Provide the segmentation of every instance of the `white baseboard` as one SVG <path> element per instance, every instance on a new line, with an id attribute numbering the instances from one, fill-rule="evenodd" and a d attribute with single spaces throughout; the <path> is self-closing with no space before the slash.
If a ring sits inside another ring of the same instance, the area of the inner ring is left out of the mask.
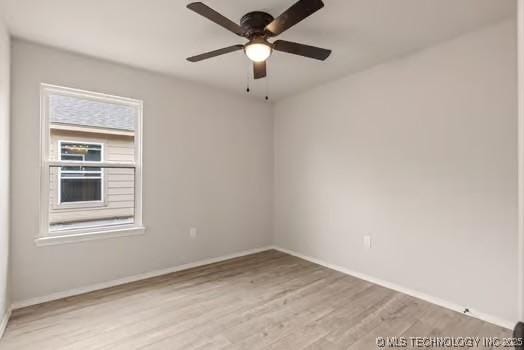
<path id="1" fill-rule="evenodd" d="M 0 322 L 0 339 L 2 338 L 4 333 L 7 326 L 8 321 L 11 315 L 12 308 L 9 308 L 3 317 Z"/>
<path id="2" fill-rule="evenodd" d="M 257 248 L 234 253 L 214 258 L 206 259 L 173 267 L 135 275 L 123 278 L 91 285 L 59 292 L 44 296 L 13 302 L 11 309 L 14 310 L 51 301 L 57 300 L 73 296 L 87 293 L 120 285 L 163 275 L 205 265 L 219 262 L 235 258 L 253 254 L 272 249 L 274 248 L 270 246 L 267 247 Z"/>
<path id="3" fill-rule="evenodd" d="M 353 271 L 343 267 L 329 263 L 319 259 L 310 257 L 294 251 L 276 246 L 271 248 L 286 253 L 328 268 L 373 283 L 428 302 L 463 314 L 463 312 L 467 307 L 460 305 L 411 289 L 361 273 Z M 501 318 L 474 310 L 468 307 L 470 312 L 466 314 L 466 315 L 506 328 L 512 330 L 518 321 L 501 320 Z"/>

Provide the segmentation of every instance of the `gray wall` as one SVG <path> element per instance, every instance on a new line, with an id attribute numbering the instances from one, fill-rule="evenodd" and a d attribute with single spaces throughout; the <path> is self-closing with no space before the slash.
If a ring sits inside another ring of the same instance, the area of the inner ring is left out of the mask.
<path id="1" fill-rule="evenodd" d="M 279 246 L 408 288 L 512 322 L 517 319 L 517 95 L 516 23 L 508 21 L 493 27 L 461 37 L 415 54 L 333 82 L 278 103 L 275 109 L 275 241 Z M 372 249 L 364 249 L 363 235 L 372 235 Z"/>
<path id="2" fill-rule="evenodd" d="M 10 304 L 9 297 L 9 267 L 8 269 L 9 254 L 9 172 L 10 141 L 9 134 L 10 126 L 9 107 L 10 99 L 9 95 L 10 89 L 10 42 L 9 37 L 1 18 L 0 19 L 0 322 L 1 322 Z"/>
<path id="3" fill-rule="evenodd" d="M 13 296 L 15 302 L 128 276 L 271 244 L 272 217 L 272 119 L 270 105 L 238 95 L 232 95 L 183 81 L 107 62 L 15 40 L 13 44 L 12 137 L 12 256 Z M 147 229 L 146 235 L 36 248 L 33 240 L 38 231 L 39 195 L 39 86 L 41 82 L 140 99 L 144 101 L 143 221 Z M 189 238 L 189 227 L 199 228 L 197 240 Z"/>

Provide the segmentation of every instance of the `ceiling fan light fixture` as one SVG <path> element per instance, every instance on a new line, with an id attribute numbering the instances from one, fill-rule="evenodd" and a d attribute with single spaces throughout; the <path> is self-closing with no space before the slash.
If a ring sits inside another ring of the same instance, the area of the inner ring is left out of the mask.
<path id="1" fill-rule="evenodd" d="M 186 58 L 190 62 L 198 62 L 233 52 L 243 50 L 245 54 L 252 62 L 254 80 L 267 77 L 267 65 L 266 61 L 271 55 L 273 50 L 323 61 L 330 56 L 331 50 L 284 40 L 273 40 L 278 36 L 324 7 L 323 0 L 295 0 L 295 3 L 276 18 L 270 14 L 262 11 L 251 11 L 242 16 L 239 24 L 229 19 L 200 1 L 188 3 L 187 8 L 241 37 L 250 41 L 245 44 L 238 44 Z"/>
<path id="2" fill-rule="evenodd" d="M 259 41 L 253 41 L 245 45 L 244 51 L 246 55 L 251 61 L 256 62 L 263 62 L 269 58 L 272 52 L 272 48 L 267 42 Z"/>

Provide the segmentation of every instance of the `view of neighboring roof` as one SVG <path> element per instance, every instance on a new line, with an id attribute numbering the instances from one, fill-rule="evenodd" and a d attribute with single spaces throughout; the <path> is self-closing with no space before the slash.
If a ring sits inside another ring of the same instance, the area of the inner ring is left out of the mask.
<path id="1" fill-rule="evenodd" d="M 96 101 L 68 96 L 56 95 L 49 95 L 50 113 L 50 123 L 56 123 L 114 129 L 119 130 L 134 131 L 134 122 L 136 118 L 136 111 L 133 107 L 117 104 Z"/>

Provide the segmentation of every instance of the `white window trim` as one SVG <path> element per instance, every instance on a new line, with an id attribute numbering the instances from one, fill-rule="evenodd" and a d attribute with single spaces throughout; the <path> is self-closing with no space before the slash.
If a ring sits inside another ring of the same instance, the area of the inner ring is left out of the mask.
<path id="1" fill-rule="evenodd" d="M 135 225 L 124 225 L 126 226 L 121 226 L 117 229 L 110 229 L 102 230 L 98 227 L 97 230 L 92 230 L 88 232 L 81 232 L 69 233 L 66 235 L 57 235 L 37 238 L 34 243 L 38 246 L 47 246 L 83 242 L 95 240 L 107 239 L 140 235 L 145 233 L 145 228 Z"/>
<path id="2" fill-rule="evenodd" d="M 57 204 L 59 208 L 72 208 L 82 208 L 99 207 L 105 205 L 105 188 L 104 183 L 105 179 L 105 175 L 104 169 L 101 169 L 101 200 L 97 201 L 86 201 L 68 202 L 62 203 L 61 198 L 61 191 L 62 177 L 61 179 L 62 171 L 60 166 L 57 173 L 58 178 L 57 183 Z M 100 163 L 104 163 L 104 143 L 94 142 L 75 141 L 67 140 L 58 140 L 58 149 L 57 154 L 60 161 L 62 156 L 62 143 L 74 143 L 87 145 L 100 146 L 101 157 Z M 84 165 L 85 161 L 78 161 L 80 164 Z"/>
<path id="3" fill-rule="evenodd" d="M 42 83 L 40 87 L 40 127 L 41 131 L 40 140 L 41 147 L 40 172 L 41 183 L 40 190 L 40 219 L 39 230 L 34 241 L 38 246 L 86 241 L 96 239 L 130 236 L 146 232 L 142 220 L 142 140 L 143 118 L 143 102 L 139 100 L 75 89 Z M 61 236 L 49 232 L 49 202 L 50 167 L 78 166 L 78 162 L 58 161 L 51 161 L 49 156 L 50 134 L 49 108 L 48 103 L 50 94 L 58 94 L 92 100 L 134 106 L 137 110 L 137 116 L 135 122 L 134 150 L 135 156 L 135 162 L 81 162 L 85 166 L 123 168 L 131 168 L 135 170 L 135 209 L 134 224 L 91 228 L 87 229 L 71 230 Z"/>

